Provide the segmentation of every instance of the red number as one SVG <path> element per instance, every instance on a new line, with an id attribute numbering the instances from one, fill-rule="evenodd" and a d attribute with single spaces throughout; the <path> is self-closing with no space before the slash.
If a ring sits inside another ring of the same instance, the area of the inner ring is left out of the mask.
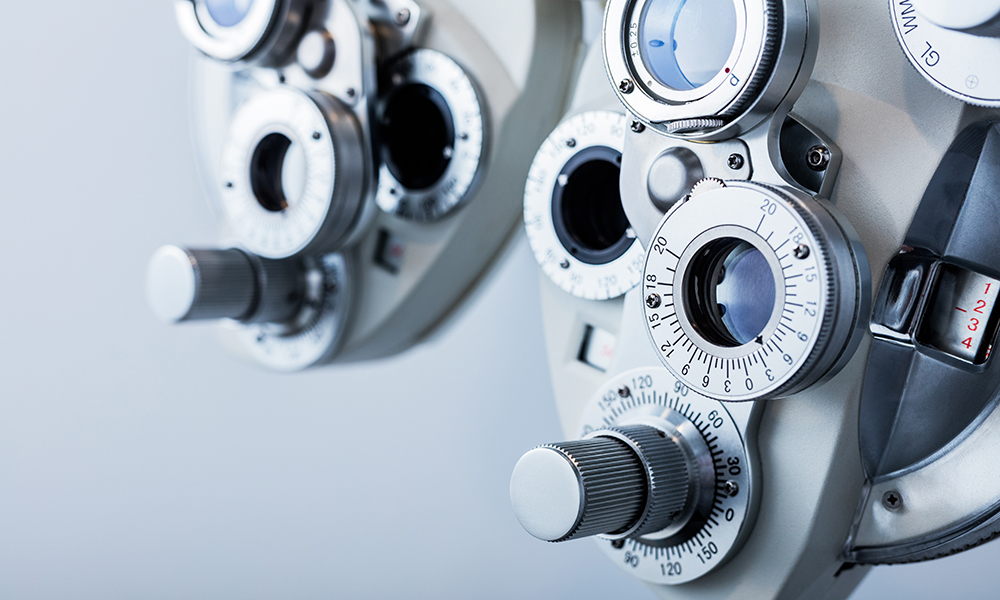
<path id="1" fill-rule="evenodd" d="M 967 327 L 971 331 L 976 331 L 978 330 L 978 326 L 980 323 L 978 319 L 973 318 L 969 320 L 973 323 Z"/>
<path id="2" fill-rule="evenodd" d="M 978 301 L 977 302 L 977 307 L 973 311 L 980 314 L 984 314 L 982 309 L 985 308 L 987 304 L 985 300 L 980 300 Z"/>
<path id="3" fill-rule="evenodd" d="M 988 295 L 990 288 L 992 284 L 991 283 L 987 283 L 986 285 L 986 289 L 985 294 Z"/>
<path id="4" fill-rule="evenodd" d="M 971 349 L 972 342 L 972 338 L 970 337 L 963 341 L 962 344 L 968 348 L 969 349 Z"/>

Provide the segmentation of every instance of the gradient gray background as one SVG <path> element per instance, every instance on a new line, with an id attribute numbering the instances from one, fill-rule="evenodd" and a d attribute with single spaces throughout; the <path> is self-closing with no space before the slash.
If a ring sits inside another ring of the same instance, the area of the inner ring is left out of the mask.
<path id="1" fill-rule="evenodd" d="M 188 127 L 188 69 L 191 51 L 174 26 L 169 1 L 6 2 L 0 33 L 0 54 L 4 56 L 0 161 L 0 599 L 145 598 L 653 598 L 586 541 L 554 546 L 535 541 L 519 528 L 507 504 L 509 470 L 525 449 L 560 438 L 542 345 L 536 267 L 522 238 L 501 269 L 448 330 L 414 351 L 392 360 L 290 376 L 273 375 L 232 358 L 217 343 L 213 327 L 170 328 L 153 321 L 144 304 L 142 281 L 147 258 L 162 243 L 206 244 L 215 240 L 216 226 L 195 171 Z M 936 563 L 879 569 L 861 587 L 854 599 L 993 597 L 1000 543 Z"/>

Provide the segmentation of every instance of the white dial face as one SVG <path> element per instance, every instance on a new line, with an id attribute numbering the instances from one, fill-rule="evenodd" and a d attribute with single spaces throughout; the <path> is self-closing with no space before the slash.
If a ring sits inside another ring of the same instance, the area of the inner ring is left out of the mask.
<path id="1" fill-rule="evenodd" d="M 889 4 L 897 37 L 908 59 L 930 82 L 943 91 L 963 101 L 982 106 L 1000 107 L 1000 71 L 996 67 L 1000 57 L 1000 38 L 974 35 L 941 27 L 931 22 L 918 12 L 914 2 L 903 2 L 892 0 Z M 968 10 L 959 2 L 952 9 L 956 11 Z"/>
<path id="2" fill-rule="evenodd" d="M 748 183 L 732 183 L 727 187 L 697 194 L 668 213 L 654 235 L 642 278 L 644 310 L 649 335 L 663 363 L 684 383 L 702 394 L 722 400 L 750 400 L 779 394 L 808 363 L 822 331 L 828 307 L 829 270 L 825 248 L 789 198 L 768 189 Z"/>
<path id="3" fill-rule="evenodd" d="M 556 220 L 562 218 L 553 208 L 553 201 L 564 192 L 573 173 L 567 173 L 567 166 L 592 153 L 593 159 L 576 165 L 577 172 L 591 165 L 600 165 L 614 178 L 607 183 L 618 190 L 617 165 L 608 160 L 620 159 L 627 123 L 624 114 L 607 111 L 594 111 L 579 114 L 563 122 L 545 141 L 534 159 L 525 188 L 524 217 L 527 235 L 536 259 L 548 277 L 561 288 L 572 295 L 589 300 L 605 300 L 623 295 L 637 285 L 641 276 L 644 254 L 642 247 L 627 223 L 624 235 L 630 238 L 615 245 L 619 248 L 603 255 L 608 259 L 601 260 L 602 253 L 596 253 L 594 258 L 583 261 L 567 233 L 560 237 Z"/>
<path id="4" fill-rule="evenodd" d="M 336 180 L 336 158 L 330 130 L 322 111 L 307 95 L 290 90 L 276 90 L 256 94 L 238 109 L 232 120 L 222 152 L 220 167 L 221 202 L 235 233 L 246 248 L 255 254 L 269 258 L 285 258 L 299 253 L 316 238 L 330 211 Z"/>
<path id="5" fill-rule="evenodd" d="M 383 153 L 396 163 L 392 167 L 385 159 L 379 169 L 376 202 L 386 212 L 415 221 L 432 221 L 442 218 L 471 198 L 481 177 L 486 141 L 484 106 L 472 80 L 457 63 L 445 55 L 431 49 L 419 49 L 408 54 L 389 66 L 385 78 L 389 89 L 383 92 L 379 112 L 384 122 L 388 113 L 395 112 L 392 124 L 383 123 Z M 415 139 L 443 138 L 440 144 L 429 142 L 427 148 L 396 148 L 387 135 L 391 128 L 398 130 L 408 145 Z M 432 103 L 440 115 L 442 131 L 421 131 L 420 124 L 430 120 L 425 113 L 412 109 L 416 104 L 429 107 Z M 442 153 L 433 161 L 421 156 L 415 166 L 413 154 L 427 151 Z"/>
<path id="6" fill-rule="evenodd" d="M 581 437 L 595 430 L 618 425 L 639 424 L 650 418 L 670 418 L 686 436 L 698 436 L 697 443 L 707 448 L 709 480 L 714 476 L 714 495 L 700 500 L 688 523 L 679 530 L 621 540 L 598 539 L 599 547 L 625 571 L 645 581 L 660 584 L 681 584 L 699 578 L 725 562 L 738 548 L 747 532 L 752 499 L 752 470 L 742 432 L 723 403 L 699 395 L 661 368 L 653 367 L 627 372 L 608 383 L 597 394 L 584 413 L 579 432 Z"/>

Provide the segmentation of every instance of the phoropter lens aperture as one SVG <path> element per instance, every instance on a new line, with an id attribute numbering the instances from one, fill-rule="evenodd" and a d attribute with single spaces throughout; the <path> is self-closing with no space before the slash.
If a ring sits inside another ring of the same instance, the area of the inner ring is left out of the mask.
<path id="1" fill-rule="evenodd" d="M 284 134 L 275 132 L 267 135 L 259 142 L 254 152 L 250 165 L 250 180 L 254 195 L 262 207 L 271 212 L 281 212 L 300 197 L 304 189 L 306 176 L 305 156 L 301 148 Z"/>
<path id="2" fill-rule="evenodd" d="M 725 68 L 736 41 L 737 17 L 734 3 L 730 0 L 650 0 L 646 5 L 640 20 L 639 45 L 642 58 L 647 68 L 662 84 L 679 91 L 691 90 L 706 84 Z"/>
<path id="3" fill-rule="evenodd" d="M 204 0 L 207 11 L 216 24 L 222 27 L 233 27 L 241 23 L 248 13 L 254 0 Z"/>
<path id="4" fill-rule="evenodd" d="M 685 288 L 689 319 L 694 328 L 710 342 L 723 347 L 738 347 L 751 342 L 763 333 L 773 313 L 776 296 L 775 278 L 765 256 L 753 245 L 735 238 L 724 238 L 713 242 L 700 251 L 690 266 Z"/>
<path id="5" fill-rule="evenodd" d="M 405 187 L 412 190 L 421 190 L 433 186 L 445 173 L 451 161 L 455 143 L 455 132 L 452 114 L 446 99 L 436 90 L 424 84 L 410 84 L 396 90 L 387 102 L 381 129 L 383 148 L 383 157 L 392 175 Z"/>

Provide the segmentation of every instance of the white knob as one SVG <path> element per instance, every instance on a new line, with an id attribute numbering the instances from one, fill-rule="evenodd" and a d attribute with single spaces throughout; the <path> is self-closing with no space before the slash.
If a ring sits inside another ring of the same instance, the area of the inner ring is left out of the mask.
<path id="1" fill-rule="evenodd" d="M 953 30 L 966 32 L 971 34 L 995 37 L 1000 35 L 1000 0 L 970 0 L 957 2 L 953 0 L 915 0 L 913 4 L 921 15 L 938 26 Z"/>

